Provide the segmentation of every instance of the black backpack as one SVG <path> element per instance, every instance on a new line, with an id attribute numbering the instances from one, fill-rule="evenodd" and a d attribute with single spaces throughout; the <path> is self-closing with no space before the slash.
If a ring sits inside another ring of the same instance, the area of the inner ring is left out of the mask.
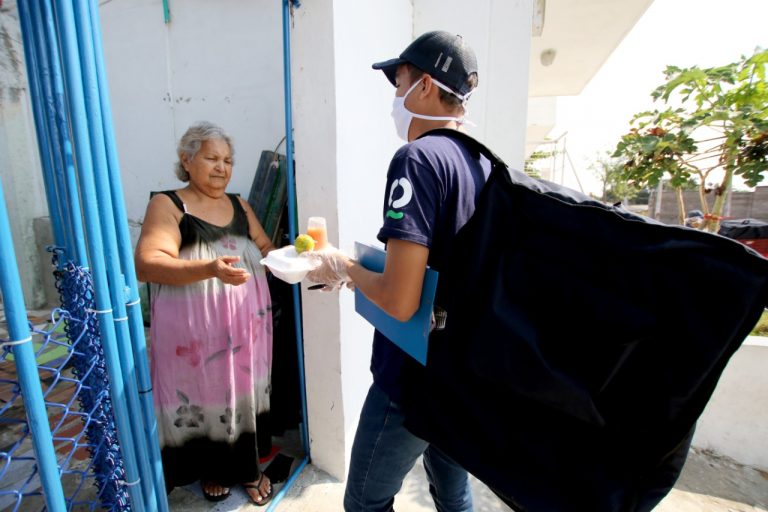
<path id="1" fill-rule="evenodd" d="M 758 320 L 768 299 L 768 260 L 733 240 L 683 227 L 669 226 L 601 203 L 565 187 L 531 178 L 508 167 L 480 142 L 455 130 L 432 131 L 455 139 L 476 154 L 481 152 L 492 161 L 492 172 L 470 221 L 458 232 L 447 267 L 441 270 L 436 303 L 447 310 L 446 329 L 432 333 L 426 368 L 410 367 L 409 384 L 403 404 L 408 429 L 439 447 L 487 485 L 517 511 L 650 511 L 673 485 L 680 472 L 696 422 L 713 391 L 726 364 Z"/>

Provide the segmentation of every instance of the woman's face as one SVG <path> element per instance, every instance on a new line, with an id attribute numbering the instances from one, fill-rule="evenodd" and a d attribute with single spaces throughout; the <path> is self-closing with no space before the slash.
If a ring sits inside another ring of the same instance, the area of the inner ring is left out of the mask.
<path id="1" fill-rule="evenodd" d="M 185 169 L 190 175 L 190 183 L 198 188 L 223 191 L 226 187 L 231 177 L 232 167 L 231 149 L 225 141 L 218 139 L 210 139 L 202 142 L 200 149 L 192 159 L 187 158 L 186 155 L 182 155 L 182 162 Z"/>

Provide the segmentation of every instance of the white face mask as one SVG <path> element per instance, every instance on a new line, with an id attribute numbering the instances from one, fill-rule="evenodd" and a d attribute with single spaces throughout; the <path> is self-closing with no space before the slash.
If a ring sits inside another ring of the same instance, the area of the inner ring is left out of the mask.
<path id="1" fill-rule="evenodd" d="M 411 122 L 414 117 L 427 120 L 435 120 L 454 121 L 460 124 L 465 122 L 464 117 L 435 116 L 431 116 L 413 113 L 405 107 L 405 100 L 408 96 L 422 81 L 418 80 L 412 85 L 402 97 L 394 97 L 391 115 L 394 121 L 397 134 L 404 141 L 409 142 L 408 135 Z M 433 78 L 432 81 L 440 88 L 460 98 L 464 104 L 468 100 L 470 93 L 462 97 L 453 92 L 446 86 L 442 84 Z"/>

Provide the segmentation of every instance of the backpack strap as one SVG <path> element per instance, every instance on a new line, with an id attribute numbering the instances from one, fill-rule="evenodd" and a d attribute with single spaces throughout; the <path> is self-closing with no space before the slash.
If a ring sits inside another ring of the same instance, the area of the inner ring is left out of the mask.
<path id="1" fill-rule="evenodd" d="M 471 152 L 481 154 L 488 158 L 492 165 L 492 168 L 500 167 L 504 169 L 508 169 L 507 164 L 484 144 L 464 132 L 448 128 L 438 128 L 424 133 L 419 138 L 429 135 L 441 135 L 449 137 L 462 142 Z"/>

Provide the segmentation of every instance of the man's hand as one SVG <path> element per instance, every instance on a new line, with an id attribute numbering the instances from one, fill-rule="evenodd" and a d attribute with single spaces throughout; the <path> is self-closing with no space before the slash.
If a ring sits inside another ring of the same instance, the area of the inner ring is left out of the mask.
<path id="1" fill-rule="evenodd" d="M 324 290 L 334 290 L 339 288 L 346 282 L 350 281 L 347 270 L 351 262 L 351 260 L 344 252 L 334 248 L 331 248 L 318 251 L 307 252 L 303 254 L 320 265 L 306 276 L 311 282 L 320 283 L 326 285 Z"/>
<path id="2" fill-rule="evenodd" d="M 244 284 L 251 276 L 247 269 L 235 267 L 232 265 L 240 261 L 240 256 L 221 256 L 210 262 L 211 274 L 223 282 L 231 285 L 238 286 Z"/>

